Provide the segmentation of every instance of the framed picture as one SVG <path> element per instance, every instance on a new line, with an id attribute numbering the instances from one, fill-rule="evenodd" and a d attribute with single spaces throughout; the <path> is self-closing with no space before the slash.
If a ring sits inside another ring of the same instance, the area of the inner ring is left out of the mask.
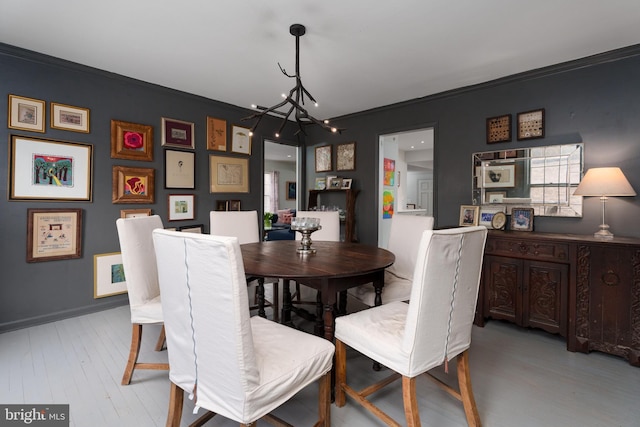
<path id="1" fill-rule="evenodd" d="M 534 213 L 534 209 L 532 208 L 515 207 L 511 209 L 511 221 L 510 225 L 512 230 L 517 231 L 533 231 Z"/>
<path id="2" fill-rule="evenodd" d="M 355 164 L 356 142 L 350 142 L 343 144 L 338 144 L 336 147 L 336 171 L 346 171 L 355 170 Z"/>
<path id="3" fill-rule="evenodd" d="M 184 189 L 195 189 L 195 153 L 193 152 L 178 151 L 174 150 L 165 150 L 164 167 L 165 165 L 165 188 L 169 189 L 173 188 Z"/>
<path id="4" fill-rule="evenodd" d="M 133 218 L 138 217 L 151 216 L 152 212 L 150 208 L 146 209 L 124 209 L 120 210 L 121 218 Z"/>
<path id="5" fill-rule="evenodd" d="M 332 177 L 328 182 L 328 188 L 333 189 L 342 189 L 342 185 L 343 179 L 338 177 Z"/>
<path id="6" fill-rule="evenodd" d="M 238 158 L 210 155 L 210 193 L 249 193 L 248 158 Z"/>
<path id="7" fill-rule="evenodd" d="M 142 203 L 153 204 L 155 200 L 154 189 L 155 191 L 155 172 L 153 168 L 138 168 L 119 166 L 113 166 L 112 171 L 112 203 Z"/>
<path id="8" fill-rule="evenodd" d="M 507 196 L 507 192 L 505 191 L 494 191 L 492 192 L 486 192 L 485 195 L 485 199 L 486 203 L 495 204 L 503 203 L 503 198 Z"/>
<path id="9" fill-rule="evenodd" d="M 185 232 L 195 233 L 199 234 L 203 234 L 204 232 L 204 225 L 202 224 L 196 224 L 194 225 L 193 225 L 178 227 L 178 231 Z"/>
<path id="10" fill-rule="evenodd" d="M 161 145 L 165 146 L 189 149 L 195 149 L 194 123 L 162 117 L 161 121 L 162 131 Z"/>
<path id="11" fill-rule="evenodd" d="M 545 129 L 544 121 L 545 111 L 544 109 L 540 109 L 518 113 L 517 116 L 517 139 L 520 140 L 543 138 L 545 133 L 544 129 Z"/>
<path id="12" fill-rule="evenodd" d="M 332 146 L 330 145 L 315 147 L 315 173 L 332 171 Z"/>
<path id="13" fill-rule="evenodd" d="M 93 146 L 89 144 L 66 142 L 12 135 L 10 143 L 9 163 L 9 200 L 77 201 L 92 201 L 92 160 Z"/>
<path id="14" fill-rule="evenodd" d="M 227 210 L 232 211 L 240 211 L 241 209 L 241 201 L 239 200 L 230 200 L 228 201 Z"/>
<path id="15" fill-rule="evenodd" d="M 227 200 L 217 200 L 216 203 L 216 211 L 228 211 L 229 209 L 229 201 Z"/>
<path id="16" fill-rule="evenodd" d="M 226 120 L 211 117 L 207 117 L 207 150 L 218 151 L 227 151 L 227 131 L 226 133 L 227 124 Z"/>
<path id="17" fill-rule="evenodd" d="M 126 283 L 121 253 L 116 252 L 114 253 L 98 254 L 94 255 L 94 298 L 99 298 L 122 294 L 127 292 Z"/>
<path id="18" fill-rule="evenodd" d="M 231 152 L 250 155 L 251 153 L 251 136 L 250 129 L 234 125 L 232 128 L 232 133 Z"/>
<path id="19" fill-rule="evenodd" d="M 352 178 L 344 178 L 342 181 L 342 189 L 351 189 L 352 183 Z"/>
<path id="20" fill-rule="evenodd" d="M 50 107 L 50 124 L 51 128 L 86 133 L 90 133 L 90 110 L 86 108 L 77 107 L 51 102 Z"/>
<path id="21" fill-rule="evenodd" d="M 115 120 L 111 120 L 111 158 L 146 161 L 153 161 L 153 127 L 149 125 L 138 124 Z"/>
<path id="22" fill-rule="evenodd" d="M 83 209 L 27 209 L 27 262 L 37 262 L 81 258 L 81 238 Z"/>
<path id="23" fill-rule="evenodd" d="M 512 117 L 511 114 L 507 114 L 495 117 L 487 118 L 486 123 L 486 137 L 487 143 L 509 142 L 512 138 L 511 129 L 511 121 Z"/>
<path id="24" fill-rule="evenodd" d="M 492 223 L 493 217 L 496 213 L 505 211 L 504 207 L 488 207 L 482 206 L 480 209 L 479 220 L 478 224 L 486 227 L 490 229 L 493 228 Z"/>
<path id="25" fill-rule="evenodd" d="M 407 203 L 406 205 L 406 209 L 411 210 L 415 210 L 416 208 L 416 204 L 414 203 Z"/>
<path id="26" fill-rule="evenodd" d="M 459 226 L 474 226 L 478 225 L 479 217 L 479 206 L 466 205 L 462 205 L 460 208 Z"/>
<path id="27" fill-rule="evenodd" d="M 8 106 L 8 114 L 9 118 L 8 123 L 8 128 L 45 133 L 45 101 L 36 99 L 13 95 L 9 95 Z"/>
<path id="28" fill-rule="evenodd" d="M 190 195 L 170 194 L 168 197 L 168 217 L 169 221 L 190 220 L 195 219 L 195 211 L 194 207 L 195 203 L 195 195 L 191 194 Z"/>
<path id="29" fill-rule="evenodd" d="M 315 189 L 319 190 L 323 190 L 326 189 L 326 178 L 318 177 L 316 177 L 315 180 Z"/>
<path id="30" fill-rule="evenodd" d="M 289 200 L 295 200 L 296 198 L 296 182 L 294 181 L 287 181 L 286 184 L 286 192 L 287 190 L 286 199 Z"/>
<path id="31" fill-rule="evenodd" d="M 482 178 L 482 187 L 489 188 L 515 187 L 515 165 L 511 164 L 512 165 L 502 165 L 488 166 L 484 167 L 484 170 Z"/>

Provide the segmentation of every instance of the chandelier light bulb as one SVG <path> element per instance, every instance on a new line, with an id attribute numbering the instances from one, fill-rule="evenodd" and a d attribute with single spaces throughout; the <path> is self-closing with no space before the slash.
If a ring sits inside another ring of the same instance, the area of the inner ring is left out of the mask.
<path id="1" fill-rule="evenodd" d="M 333 132 L 333 133 L 337 132 L 337 128 L 333 127 L 331 128 L 331 132 Z"/>
<path id="2" fill-rule="evenodd" d="M 319 105 L 316 101 L 314 104 L 315 107 L 318 107 Z"/>
<path id="3" fill-rule="evenodd" d="M 286 98 L 286 94 L 284 93 L 282 93 L 281 96 L 282 98 Z"/>
<path id="4" fill-rule="evenodd" d="M 276 138 L 279 138 L 280 136 L 280 134 L 276 132 L 275 135 Z"/>
<path id="5" fill-rule="evenodd" d="M 327 120 L 326 118 L 323 122 L 326 124 L 330 123 L 329 122 L 328 118 Z"/>
<path id="6" fill-rule="evenodd" d="M 255 104 L 251 104 L 251 108 L 253 109 L 257 109 L 257 105 Z"/>

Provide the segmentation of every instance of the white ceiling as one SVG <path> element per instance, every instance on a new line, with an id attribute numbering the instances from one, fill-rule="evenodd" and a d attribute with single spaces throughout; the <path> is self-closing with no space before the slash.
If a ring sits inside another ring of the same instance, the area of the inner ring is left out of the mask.
<path id="1" fill-rule="evenodd" d="M 245 107 L 253 103 L 270 106 L 278 102 L 280 93 L 289 91 L 294 83 L 279 72 L 278 62 L 291 74 L 295 68 L 295 38 L 288 33 L 292 23 L 304 24 L 308 31 L 301 39 L 301 80 L 321 105 L 312 114 L 318 118 L 331 118 L 483 82 L 513 74 L 640 43 L 640 0 L 542 0 L 531 2 L 507 0 L 405 0 L 382 2 L 355 0 L 294 1 L 290 0 L 119 0 L 99 1 L 77 0 L 0 0 L 0 42 L 32 50 L 164 86 Z"/>

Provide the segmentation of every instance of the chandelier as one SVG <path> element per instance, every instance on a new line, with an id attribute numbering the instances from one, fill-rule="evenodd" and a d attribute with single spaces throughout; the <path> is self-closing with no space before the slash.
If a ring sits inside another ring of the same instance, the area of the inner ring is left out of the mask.
<path id="1" fill-rule="evenodd" d="M 288 94 L 282 93 L 283 101 L 270 107 L 265 107 L 253 104 L 252 108 L 259 111 L 241 120 L 246 120 L 257 119 L 251 129 L 251 135 L 266 114 L 282 118 L 282 122 L 279 129 L 274 135 L 278 138 L 293 113 L 299 128 L 294 135 L 296 135 L 301 132 L 306 135 L 305 128 L 306 126 L 315 124 L 330 132 L 336 133 L 341 133 L 344 129 L 331 126 L 328 120 L 319 120 L 309 114 L 305 107 L 305 95 L 317 108 L 318 104 L 302 83 L 300 75 L 299 58 L 299 38 L 305 34 L 306 30 L 305 26 L 300 24 L 294 24 L 290 26 L 290 33 L 296 38 L 296 55 L 295 74 L 291 75 L 278 63 L 279 68 L 284 75 L 290 78 L 295 78 L 296 82 L 295 86 L 290 90 Z M 285 111 L 280 110 L 282 107 Z"/>

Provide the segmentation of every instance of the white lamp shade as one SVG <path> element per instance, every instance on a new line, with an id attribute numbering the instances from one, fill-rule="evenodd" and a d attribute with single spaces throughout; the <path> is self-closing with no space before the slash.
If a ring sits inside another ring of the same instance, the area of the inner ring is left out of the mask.
<path id="1" fill-rule="evenodd" d="M 619 167 L 604 167 L 602 168 L 593 168 L 589 169 L 582 179 L 573 195 L 590 196 L 635 196 L 636 193 Z"/>

